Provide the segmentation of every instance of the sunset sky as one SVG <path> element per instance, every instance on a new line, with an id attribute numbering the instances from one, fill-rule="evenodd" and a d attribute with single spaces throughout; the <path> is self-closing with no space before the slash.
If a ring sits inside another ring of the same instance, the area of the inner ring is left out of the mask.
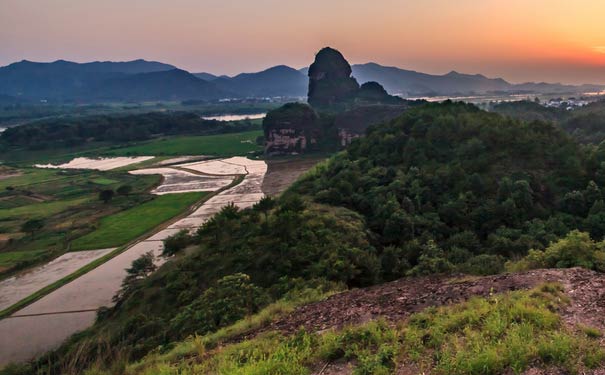
<path id="1" fill-rule="evenodd" d="M 317 50 L 327 45 L 340 49 L 351 63 L 376 62 L 424 72 L 443 74 L 452 70 L 502 77 L 512 82 L 541 81 L 576 83 L 605 83 L 605 0 L 597 0 L 322 0 L 289 1 L 285 0 L 0 0 L 0 66 L 24 59 L 36 61 L 71 60 L 80 62 L 96 60 L 129 60 L 141 58 L 166 62 L 193 72 L 205 71 L 220 74 L 256 71 L 278 64 L 286 64 L 298 68 L 309 64 Z"/>

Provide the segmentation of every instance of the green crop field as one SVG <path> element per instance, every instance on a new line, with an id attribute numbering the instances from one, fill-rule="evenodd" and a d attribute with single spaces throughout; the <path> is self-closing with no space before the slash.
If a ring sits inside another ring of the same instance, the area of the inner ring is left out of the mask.
<path id="1" fill-rule="evenodd" d="M 38 250 L 36 251 L 28 251 L 8 252 L 0 253 L 0 267 L 8 267 L 18 262 L 31 259 L 41 255 L 46 251 L 42 250 Z"/>
<path id="2" fill-rule="evenodd" d="M 144 234 L 164 222 L 176 216 L 184 211 L 208 193 L 196 193 L 170 194 L 159 196 L 150 201 L 130 209 L 105 217 L 100 220 L 99 227 L 94 231 L 84 236 L 79 238 L 72 243 L 72 250 L 87 250 L 114 247 L 120 246 Z"/>
<path id="3" fill-rule="evenodd" d="M 119 181 L 107 178 L 95 178 L 97 179 L 92 179 L 91 182 L 92 182 L 99 185 L 110 185 L 119 183 Z"/>
<path id="4" fill-rule="evenodd" d="M 129 209 L 153 198 L 148 191 L 159 182 L 160 177 L 156 175 L 143 176 L 130 174 L 126 172 L 43 169 L 31 168 L 22 168 L 17 170 L 9 170 L 10 173 L 21 173 L 0 180 L 0 235 L 3 240 L 0 244 L 0 272 L 15 266 L 22 267 L 46 260 L 68 250 L 70 241 L 91 232 L 102 218 Z M 116 189 L 122 185 L 128 185 L 133 188 L 129 195 L 117 195 L 107 204 L 102 203 L 97 196 L 102 189 Z M 32 219 L 42 219 L 42 227 L 34 232 L 24 233 L 22 227 L 24 223 Z"/>
<path id="5" fill-rule="evenodd" d="M 76 157 L 121 156 L 139 155 L 148 156 L 201 155 L 229 156 L 242 155 L 252 152 L 262 150 L 262 146 L 256 145 L 256 138 L 264 133 L 260 130 L 246 132 L 199 136 L 184 136 L 166 137 L 142 142 L 127 146 L 122 146 L 118 144 L 96 143 L 70 148 L 57 148 L 41 150 L 15 150 L 10 152 L 0 153 L 0 161 L 19 165 L 23 167 L 37 163 L 45 164 L 66 162 Z M 142 167 L 160 160 L 156 160 L 139 163 L 136 167 Z M 119 170 L 125 170 L 132 169 L 135 165 L 119 168 Z M 0 181 L 0 189 L 7 185 Z M 29 176 L 23 179 L 27 184 Z M 47 170 L 50 176 L 53 171 Z"/>
<path id="6" fill-rule="evenodd" d="M 91 199 L 93 197 L 82 197 L 82 198 L 67 200 L 61 200 L 31 204 L 9 209 L 0 209 L 0 220 L 16 219 L 21 218 L 40 218 L 58 213 L 72 207 L 77 206 Z"/>
<path id="7" fill-rule="evenodd" d="M 262 131 L 251 131 L 249 132 L 224 134 L 205 136 L 183 136 L 159 139 L 124 148 L 116 148 L 106 152 L 103 154 L 116 156 L 131 155 L 204 155 L 227 156 L 244 155 L 256 151 L 262 150 L 262 146 L 256 145 L 256 138 L 262 134 Z"/>

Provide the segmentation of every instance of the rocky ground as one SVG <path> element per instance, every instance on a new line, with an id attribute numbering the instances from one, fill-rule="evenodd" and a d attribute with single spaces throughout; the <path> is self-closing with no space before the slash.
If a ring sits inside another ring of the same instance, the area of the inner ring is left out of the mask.
<path id="1" fill-rule="evenodd" d="M 452 304 L 464 301 L 473 296 L 487 296 L 491 294 L 530 289 L 545 282 L 557 282 L 562 284 L 571 302 L 561 313 L 565 322 L 572 326 L 579 323 L 605 331 L 605 274 L 579 268 L 563 269 L 533 270 L 528 272 L 481 277 L 434 277 L 407 278 L 373 287 L 348 291 L 334 295 L 323 301 L 303 306 L 264 327 L 237 338 L 237 341 L 253 337 L 263 332 L 276 330 L 285 334 L 291 334 L 303 327 L 307 330 L 317 332 L 359 324 L 379 318 L 392 322 L 402 321 L 409 316 L 428 307 Z M 321 366 L 315 370 L 315 374 L 352 374 L 352 367 L 349 363 L 336 362 Z M 560 374 L 558 370 L 547 371 L 539 369 L 530 369 L 525 374 Z M 398 374 L 418 374 L 415 368 L 400 368 Z M 590 374 L 605 374 L 605 370 L 598 370 Z"/>
<path id="2" fill-rule="evenodd" d="M 412 314 L 431 306 L 437 306 L 461 302 L 473 296 L 487 296 L 493 293 L 501 293 L 509 291 L 529 289 L 544 282 L 559 282 L 565 286 L 566 292 L 573 301 L 563 315 L 567 322 L 578 322 L 603 329 L 605 325 L 605 275 L 579 268 L 565 269 L 534 270 L 523 273 L 480 277 L 466 277 L 454 278 L 432 277 L 407 278 L 373 287 L 341 293 L 320 302 L 303 306 L 299 308 L 291 314 L 271 324 L 264 330 L 278 330 L 285 333 L 292 333 L 302 327 L 312 331 L 318 331 L 363 323 L 378 318 L 382 318 L 392 321 L 400 321 Z"/>

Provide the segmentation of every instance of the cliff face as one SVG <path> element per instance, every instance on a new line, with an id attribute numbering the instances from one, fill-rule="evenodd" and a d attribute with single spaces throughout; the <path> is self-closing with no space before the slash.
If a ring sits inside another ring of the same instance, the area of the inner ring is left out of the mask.
<path id="1" fill-rule="evenodd" d="M 263 126 L 265 139 L 265 154 L 270 155 L 274 155 L 300 153 L 314 149 L 322 135 L 322 131 L 319 122 L 319 118 L 317 114 L 310 106 L 300 103 L 289 103 L 281 107 L 268 113 L 263 122 Z"/>
<path id="2" fill-rule="evenodd" d="M 332 48 L 326 47 L 317 54 L 314 62 L 309 69 L 309 82 L 308 103 L 314 107 L 328 107 L 337 104 L 344 103 L 353 99 L 359 90 L 359 85 L 355 79 L 351 77 L 352 71 L 351 67 L 347 61 L 340 52 Z"/>
<path id="3" fill-rule="evenodd" d="M 320 144 L 334 148 L 345 147 L 354 139 L 364 134 L 368 126 L 392 119 L 402 113 L 408 106 L 401 98 L 389 95 L 381 85 L 375 82 L 368 82 L 360 86 L 352 75 L 351 66 L 339 51 L 326 47 L 317 53 L 314 63 L 309 68 L 309 80 L 308 105 L 297 103 L 288 104 L 269 113 L 263 124 L 265 135 L 265 154 L 270 155 L 301 153 L 318 149 Z M 319 116 L 315 111 L 319 111 Z"/>

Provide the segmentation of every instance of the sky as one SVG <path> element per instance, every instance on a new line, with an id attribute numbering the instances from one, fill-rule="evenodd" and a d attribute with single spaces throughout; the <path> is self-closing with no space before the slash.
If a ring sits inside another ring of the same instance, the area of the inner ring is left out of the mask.
<path id="1" fill-rule="evenodd" d="M 306 0 L 302 1 L 282 0 L 0 0 L 0 66 L 25 59 L 33 61 L 51 61 L 62 59 L 80 62 L 102 60 L 123 61 L 141 58 L 169 63 L 189 71 L 231 75 L 242 72 L 254 72 L 279 64 L 300 68 L 309 64 L 318 50 L 326 45 L 339 49 L 351 63 L 372 62 L 435 74 L 444 74 L 453 70 L 463 73 L 481 73 L 491 77 L 501 77 L 513 82 L 539 81 L 573 83 L 605 83 L 605 0 Z"/>

